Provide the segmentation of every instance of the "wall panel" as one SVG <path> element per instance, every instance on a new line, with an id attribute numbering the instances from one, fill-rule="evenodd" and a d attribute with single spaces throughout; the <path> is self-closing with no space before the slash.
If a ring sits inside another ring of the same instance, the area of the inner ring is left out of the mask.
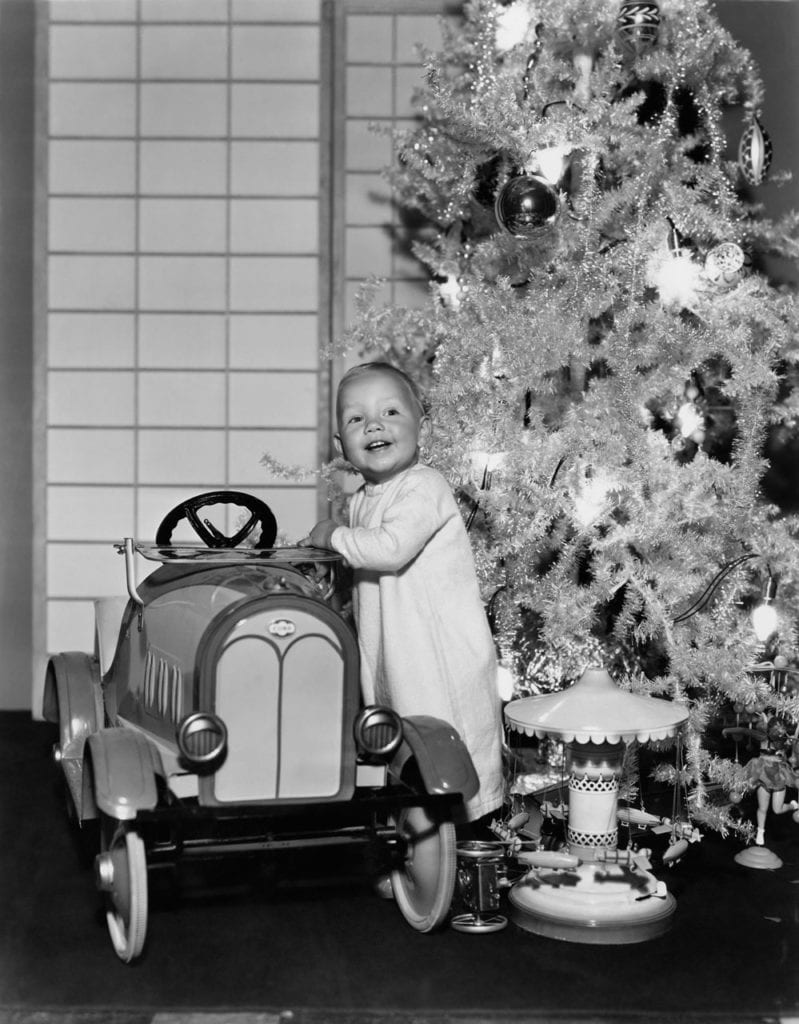
<path id="1" fill-rule="evenodd" d="M 128 534 L 147 540 L 171 505 L 195 492 L 226 487 L 253 490 L 273 505 L 285 536 L 295 541 L 317 518 L 316 486 L 273 478 L 260 461 L 265 452 L 311 467 L 320 461 L 319 403 L 320 111 L 321 0 L 59 0 L 41 6 L 39 31 L 44 73 L 41 123 L 45 128 L 41 234 L 46 250 L 40 297 L 43 413 L 42 526 L 33 707 L 37 709 L 44 657 L 50 650 L 93 649 L 92 597 L 124 591 L 123 565 L 111 544 Z"/>

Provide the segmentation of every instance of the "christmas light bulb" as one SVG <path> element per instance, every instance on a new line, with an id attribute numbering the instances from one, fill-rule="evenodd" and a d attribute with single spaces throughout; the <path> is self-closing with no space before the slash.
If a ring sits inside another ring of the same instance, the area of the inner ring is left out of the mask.
<path id="1" fill-rule="evenodd" d="M 584 528 L 588 527 L 607 511 L 609 504 L 608 495 L 615 485 L 611 479 L 603 474 L 600 474 L 585 478 L 580 487 L 579 493 L 574 498 L 575 519 Z"/>
<path id="2" fill-rule="evenodd" d="M 503 53 L 508 51 L 521 43 L 525 38 L 534 20 L 534 13 L 530 5 L 524 0 L 519 0 L 505 8 L 497 15 L 495 25 L 495 45 L 498 52 Z"/>
<path id="3" fill-rule="evenodd" d="M 492 452 L 474 449 L 469 452 L 473 475 L 480 483 L 481 489 L 486 490 L 490 489 L 493 472 L 503 466 L 507 456 L 507 452 Z"/>
<path id="4" fill-rule="evenodd" d="M 698 433 L 704 434 L 704 418 L 698 409 L 692 402 L 688 401 L 681 406 L 677 414 L 677 421 L 681 434 L 684 438 L 688 438 Z"/>
<path id="5" fill-rule="evenodd" d="M 762 602 L 753 609 L 752 616 L 752 624 L 757 639 L 764 644 L 776 630 L 779 624 L 779 617 L 777 611 L 772 602 L 776 593 L 776 584 L 773 577 L 769 574 L 765 586 Z"/>
<path id="6" fill-rule="evenodd" d="M 531 163 L 528 170 L 533 173 L 538 173 L 553 185 L 559 185 L 569 165 L 572 147 L 564 145 L 556 145 L 535 152 L 532 157 Z"/>
<path id="7" fill-rule="evenodd" d="M 778 614 L 775 608 L 772 604 L 764 602 L 755 607 L 752 613 L 752 624 L 757 639 L 764 644 L 774 632 L 776 632 L 779 622 Z"/>
<path id="8" fill-rule="evenodd" d="M 702 268 L 689 255 L 678 255 L 661 260 L 658 266 L 650 269 L 649 280 L 658 290 L 661 302 L 665 307 L 678 306 L 689 308 L 697 302 L 697 295 Z"/>

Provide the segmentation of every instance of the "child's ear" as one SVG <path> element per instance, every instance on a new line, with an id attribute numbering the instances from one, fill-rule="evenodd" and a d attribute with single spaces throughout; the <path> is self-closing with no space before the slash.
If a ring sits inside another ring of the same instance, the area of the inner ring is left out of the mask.
<path id="1" fill-rule="evenodd" d="M 335 434 L 333 437 L 333 441 L 335 449 L 338 455 L 343 455 L 343 448 L 339 434 Z"/>
<path id="2" fill-rule="evenodd" d="M 432 434 L 432 423 L 429 417 L 425 415 L 422 418 L 419 423 L 419 445 L 422 446 L 429 444 Z"/>

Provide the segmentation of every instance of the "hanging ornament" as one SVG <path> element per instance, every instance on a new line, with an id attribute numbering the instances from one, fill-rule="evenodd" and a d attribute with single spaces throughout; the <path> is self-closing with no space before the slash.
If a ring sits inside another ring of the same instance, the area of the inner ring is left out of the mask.
<path id="1" fill-rule="evenodd" d="M 500 225 L 511 234 L 520 238 L 531 237 L 552 226 L 558 218 L 560 205 L 556 189 L 544 178 L 535 174 L 523 174 L 508 180 L 498 193 L 495 204 L 495 215 Z"/>
<path id="2" fill-rule="evenodd" d="M 738 162 L 743 177 L 749 185 L 756 186 L 762 183 L 765 179 L 771 163 L 773 152 L 773 148 L 770 138 L 761 125 L 756 113 L 750 123 L 741 136 L 738 152 Z"/>
<path id="3" fill-rule="evenodd" d="M 741 247 L 732 242 L 723 242 L 713 248 L 706 254 L 704 262 L 704 276 L 715 287 L 720 290 L 727 290 L 735 286 L 741 278 L 743 274 L 748 261 L 746 255 Z"/>
<path id="4" fill-rule="evenodd" d="M 624 50 L 634 57 L 639 57 L 652 48 L 657 42 L 661 18 L 658 4 L 652 0 L 648 2 L 633 2 L 633 0 L 626 0 L 621 6 L 616 21 L 616 34 Z"/>

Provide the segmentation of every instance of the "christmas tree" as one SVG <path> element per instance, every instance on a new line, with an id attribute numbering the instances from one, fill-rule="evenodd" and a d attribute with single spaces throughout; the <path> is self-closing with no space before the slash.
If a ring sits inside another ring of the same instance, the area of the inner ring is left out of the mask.
<path id="1" fill-rule="evenodd" d="M 769 710 L 795 725 L 799 718 L 795 692 L 799 582 L 796 519 L 763 497 L 766 440 L 793 431 L 796 421 L 797 310 L 791 290 L 771 284 L 762 268 L 765 254 L 797 258 L 797 216 L 770 222 L 757 202 L 757 190 L 768 178 L 772 144 L 760 119 L 763 87 L 750 54 L 728 34 L 704 0 L 614 3 L 610 0 L 479 0 L 466 4 L 462 23 L 443 25 L 443 49 L 423 54 L 427 85 L 416 98 L 418 126 L 396 133 L 397 163 L 390 173 L 398 202 L 425 224 L 414 238 L 414 252 L 431 274 L 430 303 L 422 309 L 383 308 L 364 295 L 359 319 L 344 343 L 367 357 L 389 358 L 411 372 L 427 389 L 435 427 L 430 461 L 448 477 L 462 502 L 500 655 L 517 697 L 573 683 L 587 664 L 604 665 L 620 685 L 634 692 L 689 702 L 691 710 L 682 764 L 669 770 L 689 789 L 693 816 L 722 830 L 737 826 L 733 801 L 747 788 L 732 740 L 722 730 Z M 755 633 L 751 613 L 764 596 L 779 617 Z M 729 110 L 738 113 L 739 139 L 727 139 Z"/>

